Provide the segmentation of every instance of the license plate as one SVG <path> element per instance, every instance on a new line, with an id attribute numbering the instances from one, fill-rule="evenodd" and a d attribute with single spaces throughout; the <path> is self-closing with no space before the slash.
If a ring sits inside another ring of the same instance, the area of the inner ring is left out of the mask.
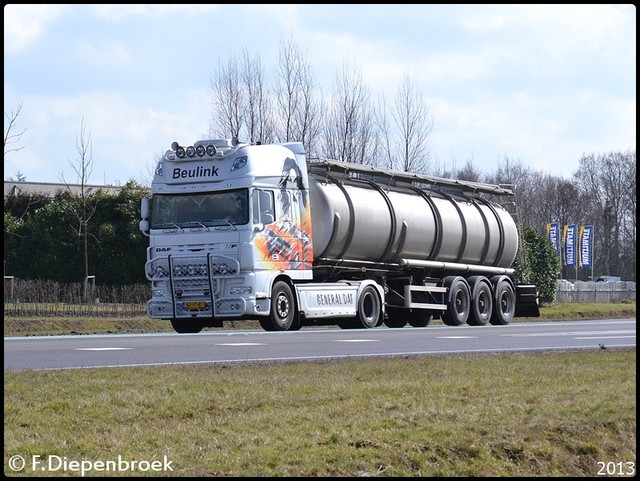
<path id="1" fill-rule="evenodd" d="M 185 302 L 185 308 L 190 309 L 199 309 L 207 307 L 205 302 Z"/>

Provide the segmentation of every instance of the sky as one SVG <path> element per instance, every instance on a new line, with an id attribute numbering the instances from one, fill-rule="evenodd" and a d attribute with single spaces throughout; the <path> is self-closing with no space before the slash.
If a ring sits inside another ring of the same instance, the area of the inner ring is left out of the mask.
<path id="1" fill-rule="evenodd" d="M 220 65 L 244 51 L 259 58 L 268 78 L 273 78 L 282 41 L 292 39 L 312 68 L 313 79 L 325 95 L 333 90 L 336 75 L 348 64 L 358 72 L 371 95 L 392 102 L 403 77 L 407 76 L 428 106 L 433 123 L 430 142 L 432 164 L 451 171 L 471 163 L 478 172 L 490 174 L 506 159 L 545 174 L 570 179 L 584 155 L 636 151 L 636 7 L 632 4 L 570 5 L 534 4 L 512 5 L 455 4 L 447 5 L 362 5 L 304 4 L 282 5 L 134 5 L 87 4 L 75 5 L 8 5 L 4 6 L 4 128 L 6 136 L 9 118 L 16 116 L 13 133 L 23 133 L 16 144 L 5 145 L 4 180 L 22 178 L 30 182 L 77 183 L 78 149 L 82 126 L 90 138 L 92 167 L 88 184 L 121 185 L 132 179 L 148 186 L 155 161 L 176 141 L 185 146 L 208 137 L 211 118 L 211 81 Z"/>

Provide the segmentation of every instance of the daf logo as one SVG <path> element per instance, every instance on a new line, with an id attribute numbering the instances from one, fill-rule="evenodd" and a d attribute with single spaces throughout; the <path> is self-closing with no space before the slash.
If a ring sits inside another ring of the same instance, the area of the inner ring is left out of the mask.
<path id="1" fill-rule="evenodd" d="M 154 250 L 157 252 L 166 252 L 171 251 L 172 248 L 170 247 L 159 247 Z"/>

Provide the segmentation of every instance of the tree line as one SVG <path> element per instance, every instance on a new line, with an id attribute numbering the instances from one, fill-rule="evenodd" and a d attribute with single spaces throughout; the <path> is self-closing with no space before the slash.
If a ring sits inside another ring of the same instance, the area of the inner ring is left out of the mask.
<path id="1" fill-rule="evenodd" d="M 81 282 L 89 275 L 95 276 L 95 284 L 103 286 L 123 286 L 147 282 L 144 272 L 148 239 L 139 230 L 141 198 L 150 194 L 149 188 L 131 179 L 114 194 L 101 189 L 84 195 L 75 195 L 67 189 L 61 189 L 52 196 L 42 193 L 20 193 L 4 197 L 4 275 L 27 279 L 39 279 L 67 283 Z M 452 173 L 454 178 L 512 184 L 516 193 L 518 223 L 531 234 L 523 240 L 530 246 L 543 240 L 548 249 L 529 256 L 529 264 L 538 264 L 538 269 L 549 270 L 549 263 L 541 267 L 539 256 L 556 256 L 544 228 L 548 219 L 557 219 L 562 223 L 577 223 L 592 224 L 596 227 L 593 241 L 594 275 L 618 275 L 626 280 L 635 280 L 635 155 L 617 153 L 600 156 L 591 155 L 580 160 L 580 169 L 571 181 L 547 176 L 513 165 L 504 166 L 492 176 L 467 175 L 462 171 Z M 555 279 L 559 272 L 563 278 L 589 280 L 592 271 L 584 269 L 560 271 L 558 258 L 558 269 L 551 273 Z M 88 209 L 92 212 L 88 219 L 79 214 Z M 549 272 L 537 272 L 539 278 Z M 506 171 L 517 177 L 506 177 Z M 626 171 L 634 178 L 623 176 Z"/>
<path id="2" fill-rule="evenodd" d="M 405 74 L 391 103 L 382 96 L 374 98 L 356 69 L 346 64 L 336 72 L 333 90 L 326 96 L 315 83 L 310 63 L 292 39 L 281 43 L 277 61 L 270 80 L 260 58 L 245 51 L 220 63 L 211 78 L 211 138 L 237 138 L 244 141 L 265 143 L 298 141 L 303 143 L 309 157 L 327 158 L 448 178 L 512 186 L 516 194 L 517 223 L 544 238 L 547 223 L 594 225 L 593 269 L 568 268 L 560 265 L 560 278 L 587 280 L 593 275 L 617 275 L 626 280 L 636 280 L 636 151 L 584 154 L 571 180 L 543 173 L 505 157 L 492 172 L 481 173 L 470 158 L 462 167 L 443 168 L 432 157 L 429 143 L 434 121 L 425 98 Z M 63 191 L 50 198 L 46 194 L 5 196 L 4 275 L 77 283 L 91 274 L 99 285 L 123 285 L 147 282 L 144 273 L 146 239 L 138 229 L 140 199 L 150 191 L 147 185 L 131 178 L 115 195 L 100 191 L 88 194 L 84 188 L 88 182 L 92 167 L 91 142 L 83 121 L 77 146 L 78 160 L 73 166 L 82 189 L 79 197 Z M 21 107 L 6 115 L 4 150 L 5 160 L 19 145 L 24 130 L 18 131 L 17 121 Z M 25 180 L 18 172 L 16 180 Z"/>
<path id="3" fill-rule="evenodd" d="M 82 196 L 76 195 L 65 189 L 61 189 L 52 197 L 44 193 L 29 193 L 6 196 L 4 203 L 4 275 L 21 278 L 50 280 L 65 283 L 83 282 L 88 274 L 94 276 L 96 284 L 118 286 L 147 282 L 144 272 L 148 239 L 138 230 L 140 203 L 142 197 L 149 194 L 149 189 L 134 181 L 129 181 L 114 194 L 101 189 Z M 88 205 L 93 213 L 86 223 L 79 214 Z M 85 257 L 89 268 L 85 270 Z M 85 238 L 87 249 L 85 253 Z"/>

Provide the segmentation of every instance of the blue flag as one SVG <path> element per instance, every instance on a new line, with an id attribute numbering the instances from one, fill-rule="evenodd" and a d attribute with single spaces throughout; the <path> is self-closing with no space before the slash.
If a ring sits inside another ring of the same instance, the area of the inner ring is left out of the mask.
<path id="1" fill-rule="evenodd" d="M 564 226 L 565 230 L 565 265 L 568 267 L 576 267 L 575 250 L 576 242 L 577 238 L 576 233 L 576 224 L 570 224 L 572 225 Z"/>
<path id="2" fill-rule="evenodd" d="M 579 263 L 581 267 L 587 268 L 591 267 L 592 263 L 592 245 L 593 229 L 593 225 L 588 225 L 580 227 L 580 248 Z"/>
<path id="3" fill-rule="evenodd" d="M 547 223 L 547 232 L 549 240 L 553 246 L 557 254 L 560 255 L 560 240 L 559 223 Z"/>

